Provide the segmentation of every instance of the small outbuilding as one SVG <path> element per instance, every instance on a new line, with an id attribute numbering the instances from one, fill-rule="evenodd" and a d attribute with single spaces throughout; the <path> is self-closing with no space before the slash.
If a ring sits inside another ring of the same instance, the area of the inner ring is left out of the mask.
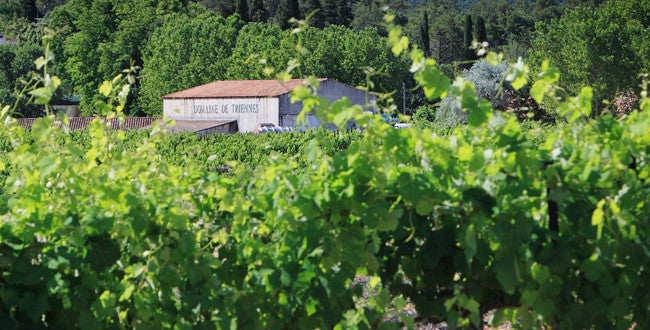
<path id="1" fill-rule="evenodd" d="M 305 80 L 293 79 L 285 82 L 278 80 L 252 80 L 218 81 L 195 87 L 163 96 L 164 115 L 169 118 L 185 121 L 236 121 L 239 132 L 250 132 L 257 126 L 264 124 L 269 124 L 292 127 L 296 125 L 296 120 L 303 107 L 301 103 L 291 104 L 289 93 L 295 88 L 304 84 Z M 354 104 L 363 105 L 376 99 L 376 97 L 363 91 L 327 78 L 320 78 L 319 83 L 318 95 L 333 101 L 346 97 Z M 314 115 L 309 115 L 306 127 L 317 127 L 321 125 Z"/>

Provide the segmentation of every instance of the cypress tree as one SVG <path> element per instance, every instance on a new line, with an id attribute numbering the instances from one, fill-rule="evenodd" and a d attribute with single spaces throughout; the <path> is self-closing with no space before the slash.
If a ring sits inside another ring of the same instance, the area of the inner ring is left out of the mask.
<path id="1" fill-rule="evenodd" d="M 467 15 L 464 33 L 463 45 L 465 54 L 465 60 L 470 61 L 475 60 L 475 54 L 474 50 L 470 48 L 472 46 L 473 38 L 473 25 L 471 15 Z"/>
<path id="2" fill-rule="evenodd" d="M 298 2 L 297 0 L 282 0 L 277 11 L 275 18 L 277 22 L 281 29 L 285 30 L 291 27 L 289 21 L 292 17 L 297 19 L 300 18 L 300 12 Z"/>
<path id="3" fill-rule="evenodd" d="M 19 3 L 19 16 L 20 16 L 29 20 L 30 21 L 35 21 L 36 18 L 38 14 L 37 10 L 36 1 L 37 0 L 21 0 Z"/>
<path id="4" fill-rule="evenodd" d="M 550 7 L 557 6 L 557 2 L 554 0 L 536 0 L 534 4 L 537 10 L 543 10 Z"/>
<path id="5" fill-rule="evenodd" d="M 479 16 L 477 20 L 476 27 L 476 37 L 477 41 L 482 42 L 487 41 L 487 35 L 486 31 L 485 22 L 483 18 Z"/>
<path id="6" fill-rule="evenodd" d="M 307 23 L 311 26 L 315 27 L 320 28 L 324 27 L 325 23 L 326 17 L 321 6 L 320 0 L 306 0 L 304 4 L 304 17 L 311 15 L 310 19 Z"/>
<path id="7" fill-rule="evenodd" d="M 228 17 L 236 12 L 236 9 L 233 3 L 234 2 L 226 1 L 220 1 L 216 3 L 216 11 L 223 17 Z"/>
<path id="8" fill-rule="evenodd" d="M 335 0 L 323 0 L 322 5 L 324 16 L 327 21 L 330 25 L 337 24 L 338 20 L 338 8 L 337 4 Z"/>
<path id="9" fill-rule="evenodd" d="M 335 24 L 345 26 L 349 26 L 352 21 L 354 17 L 352 10 L 348 3 L 348 0 L 337 0 L 337 20 L 331 24 Z"/>
<path id="10" fill-rule="evenodd" d="M 236 8 L 236 13 L 238 13 L 243 21 L 245 22 L 249 22 L 250 21 L 249 14 L 248 0 L 238 0 Z"/>
<path id="11" fill-rule="evenodd" d="M 425 56 L 429 56 L 430 54 L 430 38 L 429 31 L 428 14 L 425 8 L 423 16 L 423 22 L 421 26 L 421 34 L 422 48 L 425 54 Z"/>
<path id="12" fill-rule="evenodd" d="M 290 17 L 297 18 L 295 19 L 300 19 L 301 17 L 299 5 L 299 1 L 297 0 L 288 0 L 288 6 Z"/>
<path id="13" fill-rule="evenodd" d="M 268 17 L 268 16 L 265 5 L 263 0 L 252 0 L 251 4 L 250 13 L 250 17 L 251 21 L 258 22 L 266 22 Z"/>

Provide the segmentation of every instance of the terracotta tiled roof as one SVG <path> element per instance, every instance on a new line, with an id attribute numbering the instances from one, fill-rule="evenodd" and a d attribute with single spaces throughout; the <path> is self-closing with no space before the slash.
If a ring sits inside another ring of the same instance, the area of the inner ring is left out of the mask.
<path id="1" fill-rule="evenodd" d="M 278 96 L 292 91 L 294 88 L 302 85 L 305 80 L 299 79 L 292 79 L 286 82 L 276 80 L 244 80 L 218 81 L 198 86 L 163 96 L 163 99 L 203 98 L 210 98 L 265 97 Z M 327 78 L 319 78 L 318 81 L 321 82 L 327 80 Z"/>
<path id="2" fill-rule="evenodd" d="M 148 127 L 155 121 L 161 119 L 156 117 L 125 117 L 124 122 L 120 125 L 118 118 L 111 119 L 111 129 L 118 129 L 127 130 L 136 129 L 142 129 Z M 70 128 L 72 130 L 86 129 L 92 121 L 97 118 L 91 117 L 72 117 L 74 118 L 69 118 Z M 39 118 L 17 118 L 18 123 L 27 129 L 31 129 L 33 122 Z M 107 118 L 98 118 L 106 122 Z"/>
<path id="3" fill-rule="evenodd" d="M 219 126 L 234 122 L 231 120 L 222 121 L 194 120 L 174 120 L 175 124 L 172 126 L 166 126 L 160 127 L 165 130 L 171 134 L 182 132 L 198 132 L 213 128 Z"/>

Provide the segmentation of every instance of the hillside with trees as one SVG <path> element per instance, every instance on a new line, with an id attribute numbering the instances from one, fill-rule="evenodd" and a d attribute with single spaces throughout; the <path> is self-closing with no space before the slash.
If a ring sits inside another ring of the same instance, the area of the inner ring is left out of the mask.
<path id="1" fill-rule="evenodd" d="M 503 52 L 505 61 L 532 57 L 553 59 L 563 52 L 550 51 L 543 40 L 553 38 L 550 31 L 558 31 L 553 24 L 570 24 L 580 17 L 573 11 L 598 6 L 601 1 L 587 2 L 540 0 L 531 2 L 496 0 L 465 1 L 445 0 L 415 1 L 389 0 L 304 0 L 191 1 L 173 0 L 165 1 L 71 0 L 45 1 L 41 0 L 25 1 L 11 0 L 0 5 L 0 33 L 18 41 L 17 47 L 2 45 L 6 54 L 0 80 L 0 101 L 14 104 L 21 87 L 20 78 L 29 77 L 30 67 L 18 63 L 28 63 L 37 57 L 38 49 L 44 50 L 41 36 L 55 32 L 51 45 L 55 59 L 52 70 L 64 80 L 58 98 L 81 99 L 82 112 L 86 115 L 97 114 L 95 105 L 101 98 L 95 90 L 99 84 L 127 68 L 137 69 L 139 79 L 132 88 L 126 112 L 132 115 L 154 115 L 158 113 L 159 97 L 165 93 L 219 79 L 273 78 L 297 52 L 289 20 L 310 18 L 306 22 L 314 32 L 307 33 L 315 40 L 305 40 L 308 61 L 303 64 L 301 73 L 321 75 L 355 86 L 365 84 L 364 69 L 371 67 L 375 70 L 385 69 L 390 75 L 375 75 L 374 91 L 383 94 L 392 93 L 392 100 L 401 105 L 405 94 L 407 113 L 414 113 L 419 107 L 432 105 L 415 88 L 415 82 L 409 77 L 405 59 L 393 59 L 380 50 L 387 35 L 383 17 L 387 8 L 396 15 L 395 22 L 404 27 L 404 33 L 437 62 L 446 74 L 452 77 L 463 74 L 476 61 L 475 50 L 469 49 L 473 41 L 488 42 L 490 50 Z M 570 84 L 593 83 L 597 78 L 589 78 L 565 75 L 562 81 Z M 40 114 L 25 104 L 27 100 L 19 100 L 19 111 L 27 117 Z M 644 40 L 630 40 L 634 45 L 629 54 L 643 54 Z M 607 46 L 584 47 L 583 54 L 608 50 Z M 630 34 L 648 28 L 642 23 L 637 27 L 625 27 Z M 643 69 L 637 66 L 615 71 L 624 74 Z M 616 95 L 598 91 L 598 95 L 611 100 Z M 228 24 L 230 30 L 218 36 L 222 24 Z M 622 27 L 628 16 L 617 16 Z M 619 54 L 595 55 L 617 58 Z M 175 49 L 183 54 L 168 55 Z M 610 91 L 619 86 L 603 86 Z M 179 69 L 179 75 L 169 75 Z M 586 9 L 584 13 L 596 13 Z"/>
<path id="2" fill-rule="evenodd" d="M 413 329 L 418 328 L 639 329 L 650 323 L 650 76 L 650 0 L 583 1 L 325 0 L 204 0 L 7 0 L 0 3 L 0 224 L 0 323 L 3 329 L 165 329 Z M 302 78 L 288 98 L 303 105 L 300 117 L 314 116 L 331 128 L 201 136 L 195 133 L 167 134 L 171 120 L 163 119 L 140 131 L 118 129 L 128 115 L 159 116 L 161 95 L 215 79 Z M 366 88 L 379 96 L 375 114 L 345 99 L 332 101 L 318 93 L 319 76 Z M 79 97 L 84 116 L 99 115 L 82 130 L 74 130 L 68 117 L 55 113 L 52 104 Z M 16 118 L 38 116 L 27 129 Z"/>

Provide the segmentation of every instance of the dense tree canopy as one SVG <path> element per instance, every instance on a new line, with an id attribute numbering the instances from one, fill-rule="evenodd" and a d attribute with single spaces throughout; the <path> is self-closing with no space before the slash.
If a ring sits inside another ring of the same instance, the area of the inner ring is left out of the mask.
<path id="1" fill-rule="evenodd" d="M 85 114 L 94 113 L 94 104 L 100 97 L 97 93 L 97 87 L 104 80 L 110 79 L 124 69 L 133 66 L 142 67 L 142 54 L 151 34 L 161 23 L 166 15 L 171 13 L 184 12 L 194 15 L 199 8 L 194 5 L 187 6 L 180 0 L 153 1 L 143 0 L 128 1 L 110 0 L 87 1 L 83 0 L 70 0 L 66 5 L 56 9 L 52 16 L 52 27 L 63 30 L 54 46 L 57 58 L 61 59 L 62 76 L 75 86 L 75 92 L 82 95 L 82 108 Z M 132 98 L 138 98 L 138 88 L 136 84 Z"/>
<path id="2" fill-rule="evenodd" d="M 630 0 L 623 0 L 603 4 L 595 10 L 587 8 L 578 8 L 567 13 L 560 19 L 547 24 L 538 24 L 532 46 L 532 61 L 538 63 L 546 59 L 561 68 L 560 80 L 562 85 L 575 92 L 581 85 L 589 85 L 593 87 L 596 100 L 611 99 L 618 93 L 629 90 L 637 90 L 639 85 L 638 74 L 650 70 L 649 58 L 650 50 L 650 40 L 648 36 L 650 32 L 650 1 L 645 0 L 641 3 Z"/>
<path id="3" fill-rule="evenodd" d="M 160 115 L 162 108 L 162 95 L 216 80 L 224 79 L 229 65 L 227 59 L 231 56 L 239 30 L 244 23 L 236 16 L 231 16 L 227 20 L 213 13 L 206 13 L 194 18 L 184 15 L 173 15 L 158 29 L 154 33 L 143 57 L 142 84 L 142 93 L 138 104 L 145 113 L 151 115 Z"/>
<path id="4" fill-rule="evenodd" d="M 593 85 L 598 98 L 610 98 L 618 92 L 635 88 L 637 74 L 647 69 L 647 4 L 628 0 L 615 1 L 491 0 L 304 0 L 203 0 L 199 1 L 179 0 L 7 0 L 0 3 L 0 32 L 8 38 L 42 47 L 41 38 L 46 27 L 57 31 L 52 46 L 56 59 L 54 63 L 66 86 L 75 86 L 69 93 L 80 95 L 84 114 L 93 114 L 95 103 L 103 98 L 96 93 L 99 84 L 129 67 L 136 67 L 147 73 L 133 86 L 127 109 L 130 114 L 144 114 L 152 111 L 153 97 L 159 93 L 141 95 L 141 83 L 148 83 L 170 74 L 164 68 L 153 74 L 152 62 L 145 66 L 145 52 L 163 47 L 152 43 L 154 32 L 169 21 L 185 15 L 189 21 L 212 10 L 224 19 L 238 12 L 238 18 L 245 21 L 269 23 L 284 30 L 291 28 L 290 17 L 302 19 L 315 12 L 308 23 L 312 27 L 328 30 L 323 35 L 311 34 L 303 41 L 317 51 L 305 57 L 301 69 L 334 76 L 329 77 L 353 84 L 358 83 L 359 68 L 367 65 L 357 60 L 342 60 L 341 56 L 357 59 L 363 56 L 346 51 L 346 46 L 332 47 L 330 56 L 319 57 L 315 54 L 326 47 L 308 38 L 314 37 L 333 42 L 344 42 L 330 36 L 358 31 L 360 41 L 370 36 L 369 27 L 376 35 L 386 36 L 384 17 L 387 11 L 396 15 L 395 23 L 403 25 L 405 34 L 437 61 L 443 71 L 453 77 L 472 64 L 462 62 L 476 59 L 468 46 L 472 40 L 487 41 L 492 50 L 502 51 L 506 59 L 513 60 L 533 54 L 533 61 L 538 64 L 544 58 L 551 59 L 566 70 L 561 82 L 569 89 L 587 83 Z M 286 33 L 280 33 L 270 26 L 251 26 L 234 39 L 229 51 L 219 48 L 222 54 L 238 54 L 224 57 L 234 64 L 226 70 L 218 70 L 208 74 L 194 74 L 196 83 L 203 82 L 207 76 L 228 78 L 267 77 L 262 70 L 278 72 L 286 65 L 295 43 Z M 383 63 L 373 62 L 373 68 L 395 67 L 388 58 L 382 58 Z M 158 87 L 163 91 L 172 86 L 187 86 L 192 75 L 188 73 L 187 83 L 175 85 L 179 81 Z M 379 83 L 384 91 L 390 85 L 400 90 L 401 80 L 393 84 Z M 424 101 L 411 95 L 408 103 L 418 106 Z M 329 65 L 336 63 L 341 70 L 314 64 L 321 60 Z M 271 38 L 267 40 L 248 34 L 249 30 Z M 342 32 L 330 26 L 344 26 L 352 29 Z M 180 71 L 189 70 L 188 63 L 180 63 Z M 26 69 L 17 76 L 28 76 L 30 68 Z M 177 56 L 171 56 L 168 63 L 175 63 Z M 426 11 L 428 26 L 422 23 Z M 190 53 L 196 51 L 188 47 L 183 52 Z M 256 45 L 249 45 L 248 39 L 255 40 Z M 611 70 L 610 79 L 602 78 Z"/>
<path id="5" fill-rule="evenodd" d="M 31 79 L 31 72 L 34 68 L 34 60 L 40 56 L 42 56 L 43 50 L 40 46 L 32 43 L 25 43 L 18 45 L 10 45 L 0 44 L 0 104 L 5 105 L 14 105 L 20 92 Z M 18 101 L 18 106 L 14 115 L 17 117 L 37 117 L 44 114 L 42 107 L 27 103 L 29 95 L 23 95 Z"/>
<path id="6" fill-rule="evenodd" d="M 193 18 L 181 15 L 171 19 L 155 32 L 147 49 L 143 66 L 141 108 L 149 115 L 159 114 L 162 108 L 162 95 L 219 79 L 275 79 L 275 74 L 285 70 L 290 59 L 299 56 L 296 47 L 299 41 L 296 35 L 275 25 L 252 23 L 245 25 L 235 16 L 225 19 L 210 14 Z M 308 28 L 302 32 L 302 47 L 309 52 L 301 57 L 301 65 L 297 70 L 304 74 L 326 77 L 354 86 L 365 85 L 366 68 L 383 69 L 386 74 L 375 77 L 373 91 L 384 93 L 400 89 L 403 81 L 407 82 L 408 68 L 405 61 L 392 55 L 386 47 L 385 41 L 372 29 L 356 31 L 340 26 L 330 26 L 324 29 Z"/>

